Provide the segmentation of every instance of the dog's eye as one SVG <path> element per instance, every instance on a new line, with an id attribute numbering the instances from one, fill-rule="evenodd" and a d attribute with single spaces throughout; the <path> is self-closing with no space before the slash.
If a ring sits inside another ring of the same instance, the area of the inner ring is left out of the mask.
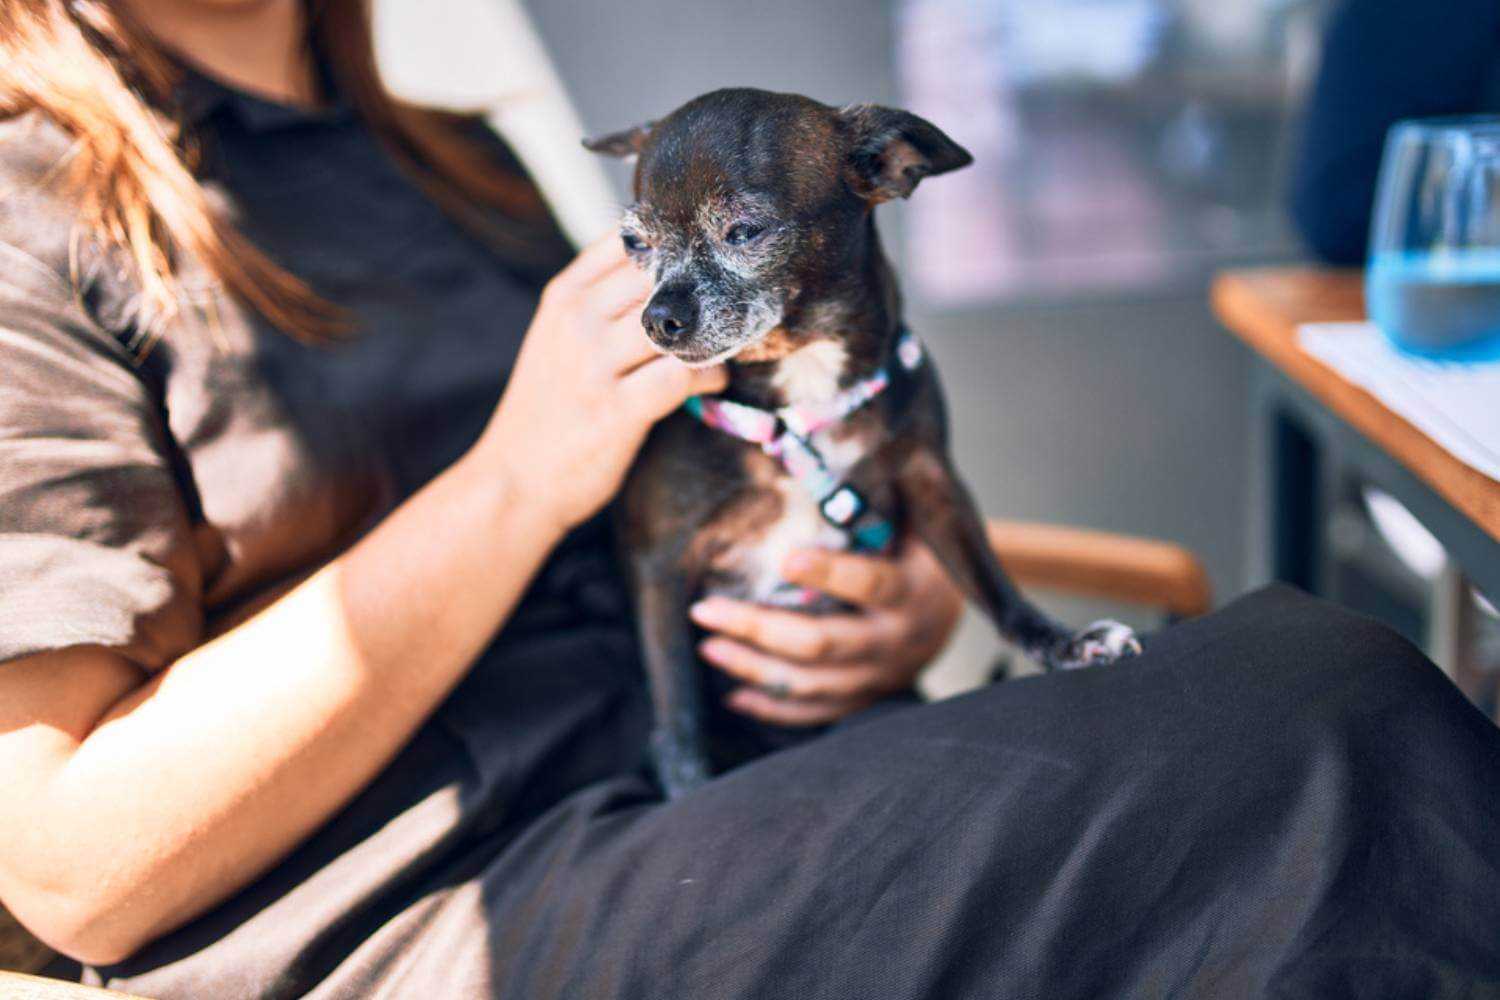
<path id="1" fill-rule="evenodd" d="M 744 245 L 754 240 L 764 233 L 766 227 L 747 223 L 740 223 L 731 227 L 725 234 L 725 241 L 732 245 Z"/>
<path id="2" fill-rule="evenodd" d="M 636 234 L 629 232 L 624 232 L 621 237 L 624 247 L 629 252 L 643 252 L 649 249 L 649 245 Z"/>

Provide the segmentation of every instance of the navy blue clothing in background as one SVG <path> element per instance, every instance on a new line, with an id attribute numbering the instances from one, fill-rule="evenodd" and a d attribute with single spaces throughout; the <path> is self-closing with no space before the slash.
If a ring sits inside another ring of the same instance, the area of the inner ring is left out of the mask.
<path id="1" fill-rule="evenodd" d="M 1428 4 L 1405 0 L 1347 0 L 1335 10 L 1327 26 L 1320 67 L 1303 122 L 1300 149 L 1292 181 L 1291 210 L 1297 228 L 1316 255 L 1331 264 L 1357 266 L 1365 261 L 1376 181 L 1386 132 L 1394 122 L 1406 118 L 1500 111 L 1500 3 L 1495 0 L 1440 0 Z"/>

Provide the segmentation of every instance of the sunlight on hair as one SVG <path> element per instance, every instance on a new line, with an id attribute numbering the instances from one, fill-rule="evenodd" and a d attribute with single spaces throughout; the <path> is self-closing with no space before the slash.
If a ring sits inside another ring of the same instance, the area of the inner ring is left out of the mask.
<path id="1" fill-rule="evenodd" d="M 186 304 L 178 279 L 182 253 L 201 261 L 234 295 L 285 332 L 306 340 L 326 340 L 349 329 L 349 317 L 256 247 L 214 210 L 195 175 L 195 143 L 173 116 L 182 70 L 117 4 L 90 0 L 0 0 L 0 117 L 11 118 L 37 111 L 71 135 L 74 148 L 52 173 L 78 205 L 79 230 L 73 240 L 72 280 L 82 281 L 82 258 L 95 253 L 124 253 L 140 284 L 143 296 L 137 321 L 149 341 Z M 504 171 L 460 131 L 455 117 L 403 104 L 388 95 L 378 76 L 365 0 L 324 0 L 315 6 L 308 28 L 310 42 L 343 97 L 349 100 L 402 169 L 454 219 L 477 233 L 501 254 L 533 255 L 546 215 L 529 183 Z"/>

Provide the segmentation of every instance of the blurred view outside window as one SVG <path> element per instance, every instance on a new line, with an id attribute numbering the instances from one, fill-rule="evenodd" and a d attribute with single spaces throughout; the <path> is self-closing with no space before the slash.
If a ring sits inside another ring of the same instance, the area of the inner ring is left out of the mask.
<path id="1" fill-rule="evenodd" d="M 1279 194 L 1292 120 L 1315 49 L 1319 5 L 1308 0 L 900 0 L 897 69 L 904 103 L 937 123 L 975 155 L 975 166 L 924 188 L 907 216 L 909 275 L 929 303 L 954 306 L 1111 292 L 1148 291 L 1198 280 L 1213 268 L 1240 261 L 1291 256 L 1295 251 Z"/>

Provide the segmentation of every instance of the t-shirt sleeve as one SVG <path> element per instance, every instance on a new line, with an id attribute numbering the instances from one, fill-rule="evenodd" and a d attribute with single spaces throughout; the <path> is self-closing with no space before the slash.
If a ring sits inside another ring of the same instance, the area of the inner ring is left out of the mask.
<path id="1" fill-rule="evenodd" d="M 0 663 L 29 654 L 82 645 L 110 647 L 147 670 L 157 670 L 194 646 L 202 634 L 202 582 L 186 500 L 174 474 L 162 407 L 121 343 L 93 322 L 86 308 L 56 273 L 21 251 L 0 243 Z"/>

